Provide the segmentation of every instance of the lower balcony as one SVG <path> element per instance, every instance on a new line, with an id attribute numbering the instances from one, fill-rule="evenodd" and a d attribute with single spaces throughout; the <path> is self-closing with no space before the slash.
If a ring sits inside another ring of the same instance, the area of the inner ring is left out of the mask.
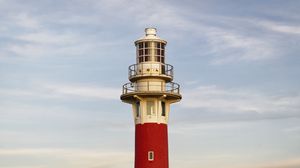
<path id="1" fill-rule="evenodd" d="M 122 100 L 129 100 L 134 99 L 134 96 L 165 96 L 167 100 L 168 99 L 179 100 L 181 99 L 180 90 L 180 85 L 176 83 L 172 82 L 165 83 L 163 82 L 149 82 L 135 83 L 131 83 L 131 82 L 123 85 L 123 89 L 121 97 Z"/>

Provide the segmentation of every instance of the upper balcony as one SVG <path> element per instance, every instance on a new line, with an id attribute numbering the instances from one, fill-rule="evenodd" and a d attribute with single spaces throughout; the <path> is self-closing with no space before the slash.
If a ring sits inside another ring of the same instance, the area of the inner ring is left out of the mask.
<path id="1" fill-rule="evenodd" d="M 134 64 L 129 66 L 129 80 L 132 82 L 136 81 L 137 79 L 149 77 L 157 77 L 162 78 L 166 80 L 166 82 L 169 82 L 173 80 L 173 66 L 169 64 L 153 63 L 141 63 L 139 64 Z"/>

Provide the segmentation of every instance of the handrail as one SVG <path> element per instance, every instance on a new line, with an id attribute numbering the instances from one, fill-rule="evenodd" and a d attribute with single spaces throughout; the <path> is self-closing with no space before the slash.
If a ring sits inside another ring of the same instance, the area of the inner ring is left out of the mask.
<path id="1" fill-rule="evenodd" d="M 142 84 L 139 84 L 130 82 L 123 85 L 123 94 L 131 93 L 136 92 L 164 92 L 176 94 L 180 94 L 180 85 L 176 83 L 172 82 L 165 83 L 165 85 L 162 81 L 160 85 L 151 83 L 152 82 L 146 82 Z"/>
<path id="2" fill-rule="evenodd" d="M 169 64 L 151 63 L 144 63 L 140 64 L 134 64 L 129 66 L 128 71 L 129 69 L 128 73 L 129 79 L 130 79 L 137 76 L 160 75 L 169 76 L 167 77 L 173 78 L 174 73 L 173 72 L 173 66 Z"/>

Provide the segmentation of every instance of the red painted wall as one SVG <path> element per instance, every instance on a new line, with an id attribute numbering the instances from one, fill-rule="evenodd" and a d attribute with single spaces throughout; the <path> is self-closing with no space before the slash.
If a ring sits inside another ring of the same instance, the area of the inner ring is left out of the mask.
<path id="1" fill-rule="evenodd" d="M 165 124 L 149 123 L 145 123 L 143 124 L 137 124 L 135 127 L 135 168 L 168 168 L 168 138 L 167 125 Z M 154 160 L 152 161 L 148 161 L 148 151 L 154 151 Z"/>

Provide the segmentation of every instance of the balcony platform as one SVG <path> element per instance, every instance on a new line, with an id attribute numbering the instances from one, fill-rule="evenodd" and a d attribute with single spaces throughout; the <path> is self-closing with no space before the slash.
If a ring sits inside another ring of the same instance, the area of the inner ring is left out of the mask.
<path id="1" fill-rule="evenodd" d="M 125 101 L 126 102 L 130 102 L 136 100 L 136 96 L 143 97 L 164 97 L 164 99 L 170 100 L 175 102 L 181 100 L 182 97 L 180 93 L 180 85 L 176 83 L 170 82 L 168 83 L 165 84 L 167 85 L 154 85 L 150 83 L 147 84 L 142 86 L 139 86 L 135 83 L 127 83 L 123 85 L 123 91 L 121 97 L 120 95 L 121 100 Z"/>

